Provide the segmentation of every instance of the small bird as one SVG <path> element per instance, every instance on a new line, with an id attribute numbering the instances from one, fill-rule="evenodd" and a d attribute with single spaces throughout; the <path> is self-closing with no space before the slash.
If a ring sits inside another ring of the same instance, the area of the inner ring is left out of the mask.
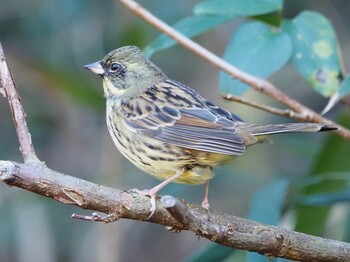
<path id="1" fill-rule="evenodd" d="M 213 177 L 212 168 L 223 164 L 244 153 L 247 147 L 254 144 L 266 141 L 268 135 L 279 133 L 331 131 L 338 128 L 322 124 L 312 123 L 295 123 L 262 125 L 245 123 L 240 117 L 214 104 L 189 87 L 167 77 L 165 73 L 143 55 L 142 51 L 135 46 L 124 46 L 108 53 L 102 60 L 83 66 L 102 77 L 104 93 L 106 100 L 106 113 L 107 127 L 116 147 L 126 158 L 139 168 L 150 175 L 164 181 L 149 190 L 135 191 L 151 197 L 150 218 L 156 210 L 156 196 L 159 190 L 171 182 L 190 184 L 206 184 L 206 191 L 202 206 L 209 210 L 209 180 Z"/>

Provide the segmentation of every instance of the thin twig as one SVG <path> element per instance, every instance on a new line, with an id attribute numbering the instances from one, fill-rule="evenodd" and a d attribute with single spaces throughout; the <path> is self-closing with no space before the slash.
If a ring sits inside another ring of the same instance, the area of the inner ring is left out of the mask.
<path id="1" fill-rule="evenodd" d="M 296 100 L 288 96 L 278 89 L 271 83 L 242 71 L 236 67 L 230 64 L 211 52 L 174 29 L 152 14 L 135 1 L 131 0 L 118 0 L 126 7 L 135 14 L 151 25 L 171 38 L 184 47 L 218 68 L 224 71 L 234 78 L 235 78 L 249 85 L 256 90 L 268 96 L 285 105 L 292 110 L 300 114 L 301 118 L 298 119 L 307 122 L 317 122 L 331 125 L 339 128 L 340 130 L 333 132 L 350 141 L 350 130 L 322 116 Z"/>
<path id="2" fill-rule="evenodd" d="M 39 160 L 36 155 L 32 142 L 31 137 L 27 124 L 25 120 L 25 114 L 22 106 L 20 101 L 20 97 L 17 91 L 16 87 L 14 83 L 13 78 L 7 64 L 4 53 L 1 43 L 0 44 L 0 78 L 2 87 L 2 92 L 5 97 L 7 97 L 11 110 L 13 119 L 16 127 L 16 131 L 19 139 L 20 149 L 25 162 L 32 161 L 38 162 Z"/>
<path id="3" fill-rule="evenodd" d="M 229 94 L 224 94 L 222 95 L 223 99 L 236 102 L 247 105 L 254 108 L 261 110 L 278 115 L 295 119 L 302 120 L 304 116 L 292 110 L 288 109 L 280 109 L 273 107 L 250 101 L 241 97 L 236 96 Z"/>
<path id="4" fill-rule="evenodd" d="M 95 212 L 90 216 L 86 215 L 82 215 L 73 213 L 71 216 L 71 218 L 87 221 L 91 221 L 100 222 L 108 223 L 116 221 L 118 219 L 112 214 L 113 215 L 102 216 Z"/>

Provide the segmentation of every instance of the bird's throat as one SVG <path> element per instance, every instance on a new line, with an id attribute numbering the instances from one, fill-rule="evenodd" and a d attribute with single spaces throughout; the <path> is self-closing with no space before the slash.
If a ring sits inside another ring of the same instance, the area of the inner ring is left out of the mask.
<path id="1" fill-rule="evenodd" d="M 118 89 L 115 85 L 114 87 L 113 83 L 106 77 L 103 78 L 103 83 L 104 93 L 106 98 L 113 96 L 117 96 L 122 97 L 127 91 L 127 89 L 119 88 Z"/>

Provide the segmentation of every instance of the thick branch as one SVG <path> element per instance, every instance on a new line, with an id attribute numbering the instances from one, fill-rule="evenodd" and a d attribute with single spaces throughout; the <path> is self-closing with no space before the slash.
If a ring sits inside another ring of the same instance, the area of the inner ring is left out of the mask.
<path id="1" fill-rule="evenodd" d="M 2 88 L 0 88 L 3 91 L 1 93 L 7 98 L 11 109 L 13 119 L 16 127 L 16 131 L 19 139 L 20 146 L 20 150 L 23 156 L 25 162 L 30 161 L 39 161 L 35 153 L 31 138 L 25 118 L 25 114 L 22 106 L 20 101 L 20 97 L 17 91 L 11 74 L 6 61 L 3 49 L 0 42 L 0 77 Z"/>
<path id="2" fill-rule="evenodd" d="M 346 243 L 312 236 L 287 230 L 282 228 L 262 224 L 226 214 L 213 211 L 210 214 L 210 221 L 207 220 L 207 211 L 201 207 L 182 201 L 172 200 L 168 198 L 166 206 L 171 212 L 167 211 L 158 200 L 158 207 L 154 215 L 150 218 L 149 222 L 155 223 L 179 230 L 189 230 L 200 236 L 207 238 L 214 242 L 227 246 L 261 253 L 269 257 L 283 257 L 289 259 L 301 261 L 346 261 L 350 256 L 350 244 Z M 150 198 L 135 193 L 131 193 L 99 185 L 51 170 L 42 163 L 27 163 L 23 164 L 7 161 L 0 161 L 0 180 L 11 186 L 16 186 L 53 199 L 65 204 L 75 205 L 81 208 L 102 212 L 108 214 L 109 222 L 123 218 L 137 220 L 144 220 L 149 216 Z"/>
<path id="3" fill-rule="evenodd" d="M 230 64 L 203 47 L 182 34 L 156 17 L 136 2 L 132 0 L 119 0 L 120 2 L 135 14 L 163 33 L 167 35 L 181 45 L 205 60 L 213 65 L 229 74 L 231 76 L 249 85 L 256 90 L 268 96 L 285 105 L 300 116 L 302 116 L 297 119 L 308 122 L 317 122 L 332 125 L 341 129 L 335 132 L 335 133 L 349 140 L 350 140 L 350 130 L 322 116 L 301 103 L 285 94 L 271 83 L 242 71 L 236 67 Z M 289 117 L 294 119 L 293 115 L 297 114 L 290 114 Z"/>

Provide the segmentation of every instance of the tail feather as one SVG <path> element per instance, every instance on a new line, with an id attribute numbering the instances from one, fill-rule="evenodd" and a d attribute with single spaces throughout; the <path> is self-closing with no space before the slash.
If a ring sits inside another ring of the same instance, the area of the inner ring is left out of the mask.
<path id="1" fill-rule="evenodd" d="M 257 125 L 253 124 L 253 125 L 248 124 L 244 129 L 249 132 L 256 136 L 273 134 L 282 133 L 305 132 L 316 132 L 331 131 L 338 130 L 338 128 L 330 125 L 321 124 L 313 123 L 288 123 L 284 124 L 279 124 L 261 125 Z"/>
<path id="2" fill-rule="evenodd" d="M 340 129 L 334 126 L 328 125 L 323 125 L 319 131 L 320 132 L 335 131 Z"/>

